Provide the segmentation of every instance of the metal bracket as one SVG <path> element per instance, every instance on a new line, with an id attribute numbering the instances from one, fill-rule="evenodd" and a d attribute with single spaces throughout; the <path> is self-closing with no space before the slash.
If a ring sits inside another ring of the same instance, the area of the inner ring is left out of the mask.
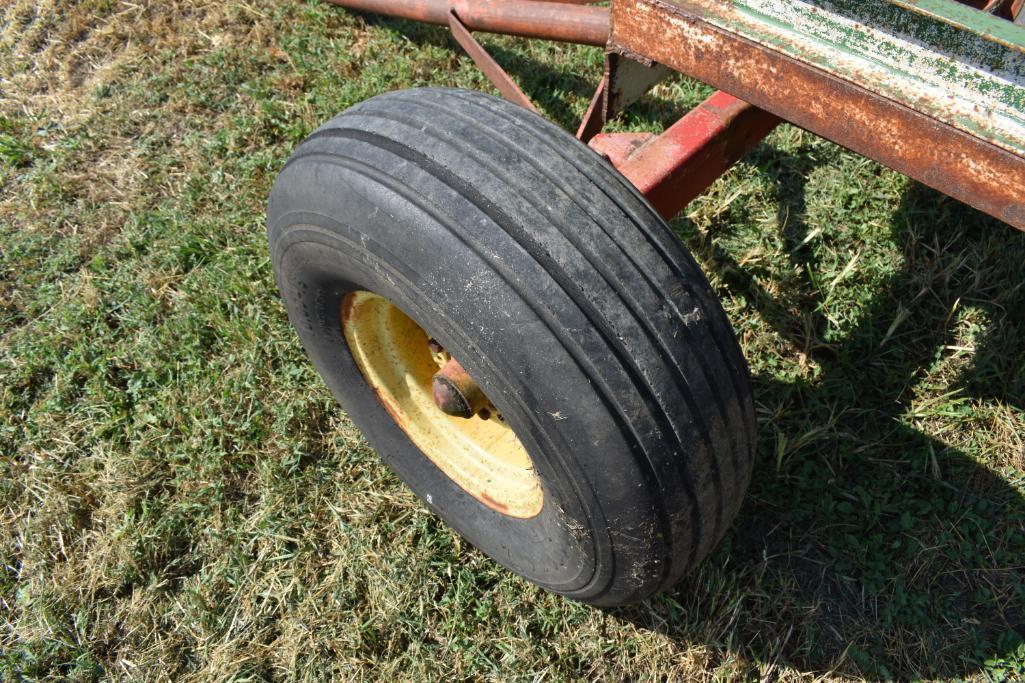
<path id="1" fill-rule="evenodd" d="M 577 138 L 586 142 L 600 132 L 608 122 L 629 105 L 638 100 L 654 86 L 674 72 L 667 67 L 650 61 L 646 63 L 631 58 L 619 53 L 606 51 L 605 72 L 602 80 L 599 84 L 577 133 Z"/>

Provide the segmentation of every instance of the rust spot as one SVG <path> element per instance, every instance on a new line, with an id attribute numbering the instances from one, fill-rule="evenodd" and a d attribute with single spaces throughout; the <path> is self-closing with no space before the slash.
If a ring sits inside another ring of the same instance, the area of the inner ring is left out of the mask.
<path id="1" fill-rule="evenodd" d="M 354 305 L 356 292 L 348 292 L 343 298 L 341 303 L 340 320 L 343 327 L 347 324 L 350 319 Z"/>
<path id="2" fill-rule="evenodd" d="M 396 424 L 405 431 L 407 431 L 407 422 L 402 416 L 401 412 L 390 400 L 385 394 L 376 387 L 368 383 L 376 394 L 381 404 L 391 417 Z"/>
<path id="3" fill-rule="evenodd" d="M 655 137 L 652 133 L 608 133 L 595 135 L 587 145 L 593 149 L 601 155 L 605 157 L 617 168 L 621 167 L 642 145 Z"/>
<path id="4" fill-rule="evenodd" d="M 503 514 L 509 515 L 510 509 L 505 505 L 495 500 L 482 491 L 478 494 L 474 494 L 474 497 L 487 506 Z"/>

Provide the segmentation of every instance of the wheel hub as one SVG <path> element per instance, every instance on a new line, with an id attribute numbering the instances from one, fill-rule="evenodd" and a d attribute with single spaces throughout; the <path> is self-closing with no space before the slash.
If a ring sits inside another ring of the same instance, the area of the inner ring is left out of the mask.
<path id="1" fill-rule="evenodd" d="M 481 389 L 457 360 L 399 309 L 381 296 L 365 291 L 355 291 L 343 299 L 341 315 L 342 328 L 352 356 L 364 377 L 394 421 L 423 453 L 454 482 L 485 505 L 510 516 L 524 518 L 532 517 L 542 510 L 544 496 L 530 457 L 516 435 Z"/>

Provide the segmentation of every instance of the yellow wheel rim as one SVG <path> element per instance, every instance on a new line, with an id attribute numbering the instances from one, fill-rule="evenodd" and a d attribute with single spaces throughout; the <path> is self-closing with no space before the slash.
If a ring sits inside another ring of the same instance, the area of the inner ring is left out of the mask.
<path id="1" fill-rule="evenodd" d="M 440 366 L 428 347 L 428 335 L 409 317 L 383 297 L 367 291 L 354 291 L 343 299 L 341 316 L 343 331 L 351 353 L 364 377 L 396 423 L 431 461 L 461 488 L 488 507 L 512 517 L 529 518 L 539 513 L 543 505 L 543 493 L 531 459 L 511 428 L 497 415 L 490 419 L 453 417 L 442 412 L 432 399 L 432 379 Z"/>

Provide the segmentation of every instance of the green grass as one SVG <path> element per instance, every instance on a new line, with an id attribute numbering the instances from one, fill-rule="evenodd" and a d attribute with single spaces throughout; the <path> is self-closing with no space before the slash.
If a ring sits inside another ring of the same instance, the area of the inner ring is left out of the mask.
<path id="1" fill-rule="evenodd" d="M 296 2 L 12 2 L 0 14 L 0 679 L 96 680 L 281 679 L 769 680 L 930 679 L 1016 680 L 1025 670 L 1025 236 L 887 170 L 794 128 L 782 127 L 673 223 L 719 291 L 752 367 L 760 420 L 756 475 L 740 518 L 713 556 L 677 588 L 639 607 L 600 611 L 549 595 L 500 569 L 444 527 L 382 465 L 315 375 L 287 322 L 269 267 L 263 227 L 264 198 L 291 149 L 323 120 L 370 95 L 424 84 L 490 89 L 443 30 Z M 492 38 L 485 41 L 548 116 L 570 129 L 583 112 L 602 65 L 600 51 Z M 661 86 L 615 126 L 654 131 L 703 97 L 708 89 L 681 79 Z"/>

